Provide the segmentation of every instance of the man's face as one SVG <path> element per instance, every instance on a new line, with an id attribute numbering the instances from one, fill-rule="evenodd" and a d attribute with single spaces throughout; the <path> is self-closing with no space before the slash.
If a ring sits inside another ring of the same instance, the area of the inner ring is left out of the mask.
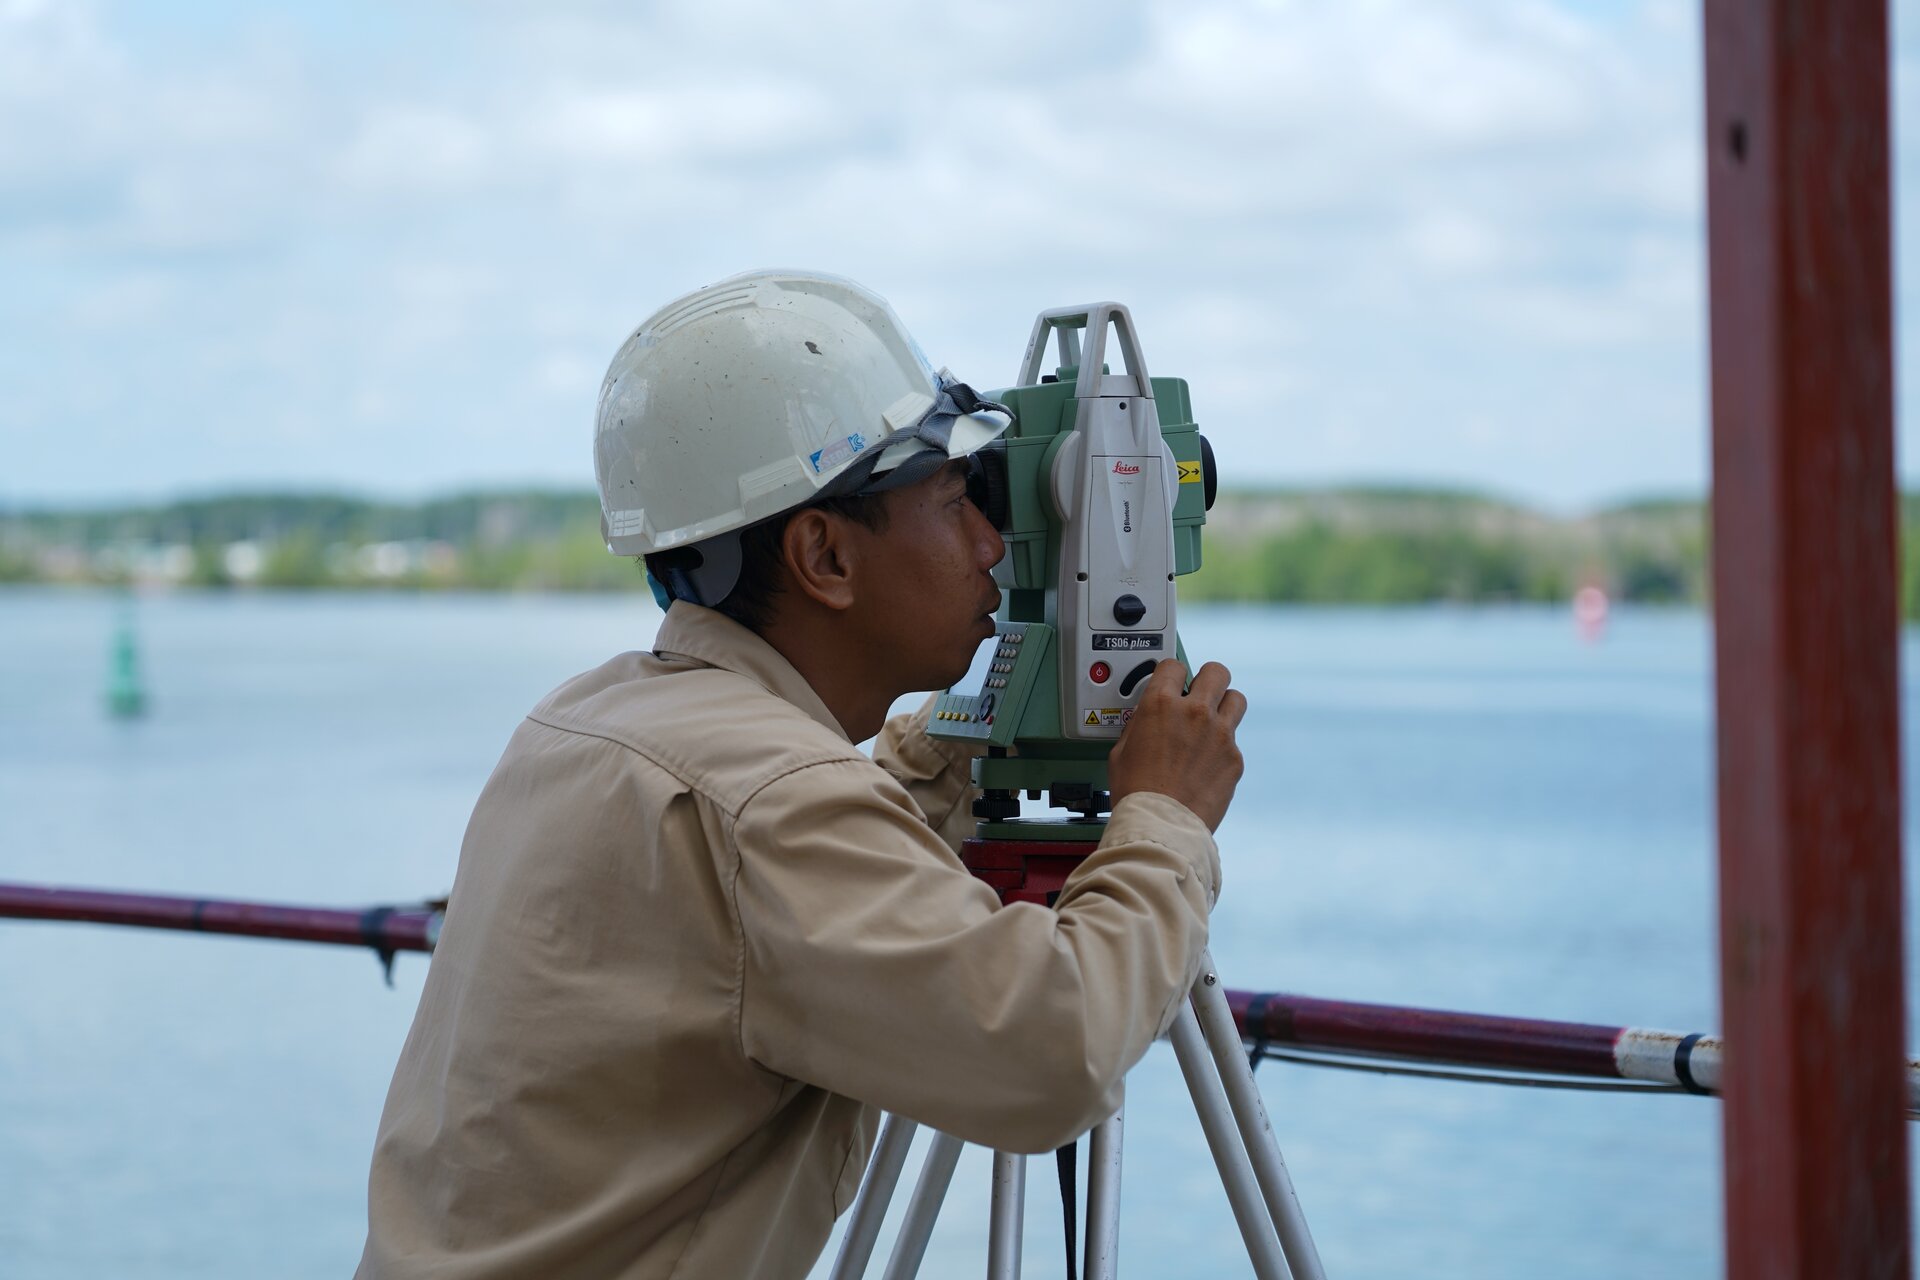
<path id="1" fill-rule="evenodd" d="M 979 644 L 993 633 L 992 612 L 999 607 L 1000 593 L 989 572 L 1004 554 L 1004 539 L 967 496 L 966 462 L 958 459 L 922 481 L 886 494 L 887 521 L 884 531 L 860 530 L 864 581 L 873 585 L 856 607 L 875 662 L 884 668 L 874 674 L 905 691 L 943 689 L 964 675 Z"/>

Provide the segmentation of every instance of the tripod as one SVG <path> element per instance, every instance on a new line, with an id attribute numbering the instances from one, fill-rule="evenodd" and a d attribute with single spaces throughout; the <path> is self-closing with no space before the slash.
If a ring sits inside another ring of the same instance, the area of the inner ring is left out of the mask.
<path id="1" fill-rule="evenodd" d="M 1258 1280 L 1324 1280 L 1324 1274 L 1209 953 L 1168 1034 Z M 962 858 L 974 874 L 997 890 L 1003 902 L 1050 902 L 1095 844 L 1083 841 L 974 839 L 964 842 Z M 902 1116 L 886 1117 L 830 1278 L 856 1280 L 864 1276 L 918 1125 Z M 1083 1276 L 1088 1280 L 1116 1278 L 1123 1124 L 1123 1111 L 1094 1127 L 1089 1146 Z M 909 1280 L 917 1274 L 964 1143 L 941 1132 L 933 1138 L 884 1274 L 884 1280 Z M 1025 1155 L 994 1153 L 987 1272 L 989 1280 L 1019 1280 L 1024 1213 Z"/>

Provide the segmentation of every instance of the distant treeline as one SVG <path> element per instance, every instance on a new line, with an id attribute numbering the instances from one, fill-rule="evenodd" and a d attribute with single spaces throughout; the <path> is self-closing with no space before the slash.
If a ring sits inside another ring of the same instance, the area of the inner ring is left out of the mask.
<path id="1" fill-rule="evenodd" d="M 1700 502 L 1686 500 L 1634 503 L 1579 517 L 1557 517 L 1482 494 L 1425 489 L 1354 488 L 1346 489 L 1222 493 L 1209 517 L 1202 570 L 1191 579 L 1191 598 L 1308 603 L 1563 601 L 1584 585 L 1598 586 L 1614 598 L 1651 603 L 1701 603 L 1707 593 L 1705 510 Z"/>
<path id="2" fill-rule="evenodd" d="M 139 579 L 213 588 L 361 588 L 519 590 L 642 590 L 642 575 L 629 560 L 608 555 L 600 542 L 598 502 L 591 492 L 520 491 L 467 494 L 409 505 L 311 493 L 232 495 L 113 510 L 0 510 L 0 581 L 106 583 Z M 1597 585 L 1617 600 L 1700 605 L 1708 593 L 1705 508 L 1695 500 L 1633 502 L 1577 517 L 1558 517 L 1478 493 L 1412 488 L 1222 491 L 1204 534 L 1204 567 L 1181 585 L 1186 598 L 1227 601 L 1372 604 L 1564 600 L 1582 586 Z M 1920 611 L 1920 498 L 1903 503 L 1903 605 L 1910 618 Z"/>
<path id="3" fill-rule="evenodd" d="M 645 586 L 632 562 L 608 555 L 600 539 L 598 499 L 590 492 L 525 490 L 464 494 L 417 503 L 382 502 L 332 494 L 243 494 L 175 501 L 164 505 L 95 510 L 0 511 L 0 581 L 119 581 L 156 578 L 199 587 L 470 589 L 474 590 L 610 590 Z"/>

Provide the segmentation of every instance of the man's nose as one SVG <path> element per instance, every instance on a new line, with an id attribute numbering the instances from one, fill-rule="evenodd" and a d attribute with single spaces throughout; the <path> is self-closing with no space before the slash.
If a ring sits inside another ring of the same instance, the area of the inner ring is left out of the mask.
<path id="1" fill-rule="evenodd" d="M 1005 542 L 1002 534 L 977 507 L 968 504 L 978 522 L 984 528 L 984 536 L 979 541 L 978 545 L 983 558 L 982 565 L 989 568 L 1000 561 L 1005 553 Z"/>

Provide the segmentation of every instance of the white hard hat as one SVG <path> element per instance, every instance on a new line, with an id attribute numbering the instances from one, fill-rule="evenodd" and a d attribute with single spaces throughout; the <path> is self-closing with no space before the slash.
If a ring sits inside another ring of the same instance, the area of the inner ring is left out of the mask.
<path id="1" fill-rule="evenodd" d="M 606 544 L 617 555 L 649 555 L 699 544 L 708 572 L 694 577 L 700 602 L 714 604 L 731 588 L 738 569 L 738 530 L 825 497 L 874 491 L 918 479 L 945 461 L 972 453 L 1007 430 L 1011 415 L 932 367 L 883 298 L 846 279 L 814 273 L 762 271 L 737 275 L 673 301 L 643 322 L 616 354 L 603 381 L 597 409 L 595 460 Z"/>

